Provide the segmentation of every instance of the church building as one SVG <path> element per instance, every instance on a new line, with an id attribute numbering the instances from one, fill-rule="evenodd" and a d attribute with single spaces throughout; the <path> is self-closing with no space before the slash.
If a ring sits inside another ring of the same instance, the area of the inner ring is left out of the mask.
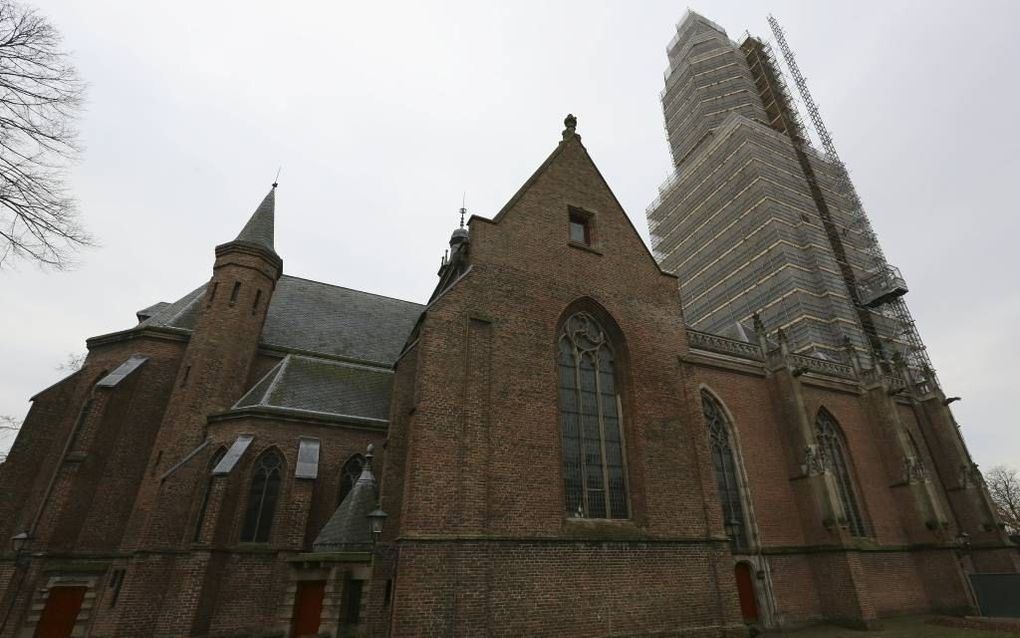
<path id="1" fill-rule="evenodd" d="M 274 245 L 275 184 L 235 239 L 215 247 L 210 279 L 182 298 L 139 310 L 135 326 L 89 339 L 83 368 L 37 394 L 0 477 L 0 638 L 184 636 L 556 636 L 746 636 L 750 627 L 792 627 L 821 621 L 873 628 L 885 617 L 913 613 L 973 613 L 968 574 L 1020 571 L 1020 555 L 1006 537 L 941 391 L 853 355 L 844 363 L 793 352 L 783 331 L 768 332 L 760 320 L 746 339 L 694 331 L 685 326 L 677 276 L 662 271 L 586 150 L 571 115 L 552 154 L 492 218 L 475 215 L 453 232 L 433 296 L 419 304 L 288 275 Z"/>

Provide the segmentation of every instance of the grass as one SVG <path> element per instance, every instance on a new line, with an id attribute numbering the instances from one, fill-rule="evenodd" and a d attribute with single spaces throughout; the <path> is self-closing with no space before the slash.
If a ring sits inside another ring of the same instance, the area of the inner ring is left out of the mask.
<path id="1" fill-rule="evenodd" d="M 876 638 L 1020 638 L 1020 631 L 994 631 L 979 629 L 966 629 L 927 624 L 931 616 L 917 616 L 886 619 L 882 619 L 882 630 L 867 632 L 829 626 L 821 626 L 789 631 L 771 631 L 763 634 L 763 638 Z"/>

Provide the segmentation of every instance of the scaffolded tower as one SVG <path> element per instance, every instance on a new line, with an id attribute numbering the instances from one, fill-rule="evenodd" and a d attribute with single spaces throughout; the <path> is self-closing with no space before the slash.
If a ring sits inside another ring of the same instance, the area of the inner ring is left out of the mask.
<path id="1" fill-rule="evenodd" d="M 904 357 L 903 364 L 916 382 L 930 381 L 937 384 L 935 373 L 912 316 L 903 298 L 908 290 L 900 271 L 887 262 L 865 211 L 861 200 L 838 153 L 796 61 L 795 57 L 785 38 L 785 33 L 774 16 L 769 15 L 768 22 L 785 60 L 829 162 L 836 170 L 840 194 L 849 202 L 855 231 L 859 233 L 861 242 L 870 259 L 869 270 L 863 279 L 858 280 L 852 270 L 845 275 L 848 287 L 858 308 L 862 313 L 862 321 L 876 350 L 883 353 L 890 349 Z M 905 348 L 889 348 L 875 328 L 876 321 L 892 323 L 897 331 L 895 346 L 905 345 Z M 794 138 L 795 147 L 803 146 L 805 139 Z M 835 251 L 840 242 L 837 234 L 832 239 Z"/>
<path id="2" fill-rule="evenodd" d="M 769 330 L 784 329 L 794 350 L 832 359 L 863 355 L 888 371 L 902 373 L 915 383 L 935 379 L 931 366 L 902 298 L 907 289 L 898 271 L 886 262 L 858 197 L 791 54 L 786 57 L 824 149 L 821 153 L 811 145 L 770 47 L 760 39 L 748 36 L 738 46 L 718 25 L 691 11 L 678 23 L 677 34 L 667 49 L 669 63 L 662 97 L 666 128 L 676 169 L 647 211 L 654 250 L 663 268 L 680 276 L 686 320 L 695 329 L 746 339 L 755 312 Z M 789 50 L 780 30 L 776 36 L 785 55 Z"/>

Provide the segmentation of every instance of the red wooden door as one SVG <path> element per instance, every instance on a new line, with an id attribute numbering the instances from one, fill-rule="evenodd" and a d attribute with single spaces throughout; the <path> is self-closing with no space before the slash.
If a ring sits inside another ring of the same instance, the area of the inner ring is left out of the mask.
<path id="1" fill-rule="evenodd" d="M 735 572 L 738 594 L 742 616 L 745 623 L 754 623 L 758 621 L 758 610 L 751 567 L 748 563 L 744 562 L 736 563 Z"/>
<path id="2" fill-rule="evenodd" d="M 292 636 L 297 637 L 317 634 L 319 630 L 324 595 L 325 581 L 306 581 L 299 582 L 295 599 L 292 627 Z"/>
<path id="3" fill-rule="evenodd" d="M 87 588 L 81 585 L 75 587 L 57 587 L 51 588 L 34 635 L 37 638 L 70 638 Z"/>

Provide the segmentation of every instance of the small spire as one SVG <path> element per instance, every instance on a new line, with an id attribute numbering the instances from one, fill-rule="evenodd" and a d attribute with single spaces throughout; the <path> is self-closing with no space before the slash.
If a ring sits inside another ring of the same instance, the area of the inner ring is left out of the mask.
<path id="1" fill-rule="evenodd" d="M 460 213 L 460 228 L 464 228 L 466 209 L 466 191 L 462 196 L 462 205 L 459 211 Z"/>
<path id="2" fill-rule="evenodd" d="M 235 241 L 261 245 L 275 252 L 274 242 L 275 193 L 278 183 L 274 182 L 271 189 L 264 198 L 240 233 L 236 237 Z"/>

